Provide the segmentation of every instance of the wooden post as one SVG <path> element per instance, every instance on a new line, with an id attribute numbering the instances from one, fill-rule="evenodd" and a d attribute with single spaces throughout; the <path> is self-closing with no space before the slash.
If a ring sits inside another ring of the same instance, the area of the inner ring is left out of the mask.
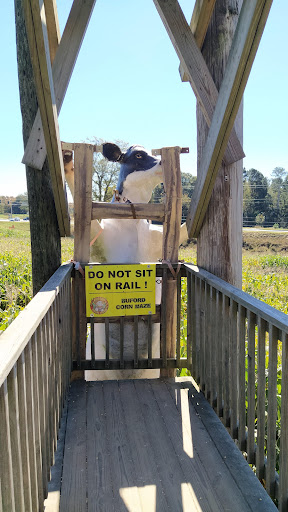
<path id="1" fill-rule="evenodd" d="M 161 153 L 161 157 L 164 179 L 164 186 L 165 194 L 164 198 L 165 212 L 165 218 L 163 226 L 163 259 L 172 263 L 178 263 L 178 257 L 182 207 L 181 203 L 182 199 L 182 190 L 180 164 L 180 157 L 181 147 L 172 147 L 170 148 L 162 148 Z M 177 313 L 177 282 L 168 269 L 168 275 L 165 287 L 166 310 L 162 312 L 166 318 L 166 338 L 167 358 L 175 358 L 176 350 L 176 335 Z M 171 368 L 167 368 L 160 371 L 162 377 L 175 377 L 177 371 Z"/>
<path id="2" fill-rule="evenodd" d="M 212 195 L 200 234 L 197 241 L 197 261 L 198 265 L 236 286 L 241 287 L 242 281 L 242 173 L 243 167 L 242 160 L 228 166 L 222 165 L 215 183 Z M 202 52 L 215 83 L 219 91 L 227 62 L 231 44 L 242 3 L 237 0 L 219 0 L 215 5 L 214 11 L 203 47 Z M 208 128 L 200 108 L 197 107 L 197 132 L 198 170 L 208 132 Z M 243 112 L 242 106 L 240 106 L 235 125 L 236 132 L 241 143 L 243 139 L 243 130 L 242 126 Z"/>
<path id="3" fill-rule="evenodd" d="M 93 157 L 93 145 L 85 144 L 74 144 L 74 184 L 75 188 L 74 205 L 74 261 L 82 263 L 88 263 L 90 254 L 90 237 L 91 223 L 92 201 L 92 179 Z M 73 355 L 73 360 L 77 360 L 80 369 L 81 360 L 86 360 L 86 341 L 87 327 L 85 301 L 85 282 L 80 272 L 76 270 L 74 286 L 74 300 L 75 307 L 73 316 L 75 325 L 73 330 L 74 334 L 72 353 Z M 84 372 L 80 370 L 77 374 L 74 372 L 73 378 L 83 378 Z"/>
<path id="4" fill-rule="evenodd" d="M 33 293 L 36 294 L 48 280 L 61 264 L 61 242 L 57 219 L 50 174 L 47 160 L 46 159 L 42 173 L 26 165 L 27 188 L 28 192 L 31 241 L 33 285 Z M 37 110 L 38 106 L 28 43 L 24 18 L 22 0 L 15 0 L 15 11 L 18 67 L 20 98 L 22 117 L 24 146 L 27 143 Z"/>

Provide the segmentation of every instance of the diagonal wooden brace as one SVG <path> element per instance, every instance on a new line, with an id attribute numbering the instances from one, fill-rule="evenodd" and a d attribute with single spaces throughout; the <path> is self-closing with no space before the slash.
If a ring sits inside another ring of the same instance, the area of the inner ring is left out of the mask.
<path id="1" fill-rule="evenodd" d="M 218 91 L 205 61 L 182 11 L 177 0 L 153 0 L 165 27 L 190 83 L 203 112 L 203 114 L 209 127 L 210 127 L 218 96 Z M 233 127 L 224 156 L 224 161 L 227 166 L 241 159 L 245 156 L 241 145 Z"/>
<path id="2" fill-rule="evenodd" d="M 58 115 L 60 111 L 73 70 L 86 30 L 88 24 L 94 7 L 96 0 L 74 0 L 62 37 L 53 62 L 52 71 L 54 86 L 56 106 Z M 22 162 L 27 165 L 41 170 L 43 166 L 46 156 L 46 147 L 40 111 L 38 110 L 25 150 Z"/>
<path id="3" fill-rule="evenodd" d="M 37 97 L 43 125 L 43 129 L 47 148 L 47 155 L 56 210 L 60 234 L 61 236 L 70 235 L 70 227 L 64 175 L 64 171 L 61 144 L 59 135 L 58 118 L 56 109 L 48 40 L 46 18 L 43 0 L 23 0 L 26 27 L 36 88 Z"/>
<path id="4" fill-rule="evenodd" d="M 244 0 L 238 22 L 224 75 L 219 93 L 219 97 L 200 163 L 200 167 L 186 222 L 189 239 L 198 236 L 205 216 L 226 145 L 240 105 L 244 91 L 273 0 Z"/>

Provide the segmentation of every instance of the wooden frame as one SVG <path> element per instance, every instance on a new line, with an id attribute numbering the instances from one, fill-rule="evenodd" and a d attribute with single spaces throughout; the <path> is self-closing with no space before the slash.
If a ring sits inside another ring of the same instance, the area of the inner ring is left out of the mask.
<path id="1" fill-rule="evenodd" d="M 74 260 L 84 265 L 88 263 L 90 254 L 90 234 L 91 220 L 102 218 L 136 218 L 154 219 L 163 222 L 163 247 L 162 254 L 164 263 L 177 264 L 182 210 L 181 205 L 182 190 L 180 166 L 180 154 L 182 150 L 180 147 L 172 147 L 153 150 L 153 154 L 160 153 L 164 177 L 165 198 L 163 204 L 135 204 L 131 210 L 130 204 L 100 203 L 92 203 L 92 180 L 93 152 L 101 150 L 101 147 L 87 144 L 80 144 L 62 143 L 62 148 L 68 149 L 74 152 L 75 205 L 74 234 L 75 241 Z M 163 344 L 162 349 L 164 366 L 171 359 L 170 366 L 161 370 L 163 376 L 175 376 L 175 361 L 177 329 L 177 293 L 179 296 L 179 283 L 165 267 L 163 281 L 163 305 L 164 311 L 161 322 L 163 330 L 162 334 Z M 77 271 L 74 283 L 74 335 L 73 348 L 74 370 L 82 371 L 86 364 L 87 370 L 90 363 L 86 361 L 86 339 L 87 323 L 85 307 L 85 294 L 84 279 Z M 149 364 L 159 368 L 159 360 L 152 362 L 151 349 L 152 338 L 150 334 L 150 351 Z M 91 358 L 92 369 L 97 368 L 94 357 Z M 188 148 L 184 148 L 183 152 L 188 152 Z M 178 327 L 180 330 L 180 323 L 178 319 Z M 179 355 L 177 361 L 181 364 Z M 109 361 L 110 369 L 113 363 Z M 151 335 L 151 324 L 149 330 Z"/>

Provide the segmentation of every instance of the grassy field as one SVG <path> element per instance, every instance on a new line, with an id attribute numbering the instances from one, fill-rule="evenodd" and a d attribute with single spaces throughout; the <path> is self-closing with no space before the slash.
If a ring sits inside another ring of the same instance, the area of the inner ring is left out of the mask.
<path id="1" fill-rule="evenodd" d="M 245 231 L 243 246 L 243 290 L 288 314 L 288 233 Z M 32 298 L 31 278 L 31 259 L 29 222 L 22 222 L 0 221 L 0 330 L 4 330 Z M 196 263 L 196 245 L 192 243 L 180 250 L 180 258 L 188 262 Z M 62 261 L 69 261 L 73 256 L 73 238 L 62 238 Z"/>
<path id="2" fill-rule="evenodd" d="M 7 327 L 32 298 L 32 268 L 30 242 L 30 227 L 29 222 L 5 222 L 1 221 L 0 224 L 0 332 L 6 329 Z M 74 242 L 73 238 L 63 238 L 61 243 L 62 245 L 62 261 L 69 261 L 73 256 L 73 252 Z"/>

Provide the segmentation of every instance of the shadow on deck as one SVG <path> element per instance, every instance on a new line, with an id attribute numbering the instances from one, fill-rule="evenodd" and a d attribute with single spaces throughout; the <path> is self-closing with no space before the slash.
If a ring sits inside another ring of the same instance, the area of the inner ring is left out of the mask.
<path id="1" fill-rule="evenodd" d="M 45 504 L 45 512 L 57 511 L 60 502 L 60 512 L 93 511 L 119 512 L 210 511 L 257 512 L 277 510 L 220 421 L 201 393 L 194 387 L 192 379 L 183 379 L 92 382 L 76 381 L 72 383 L 69 394 L 67 417 L 62 428 L 63 441 L 58 450 L 58 461 L 53 470 L 48 498 Z"/>

